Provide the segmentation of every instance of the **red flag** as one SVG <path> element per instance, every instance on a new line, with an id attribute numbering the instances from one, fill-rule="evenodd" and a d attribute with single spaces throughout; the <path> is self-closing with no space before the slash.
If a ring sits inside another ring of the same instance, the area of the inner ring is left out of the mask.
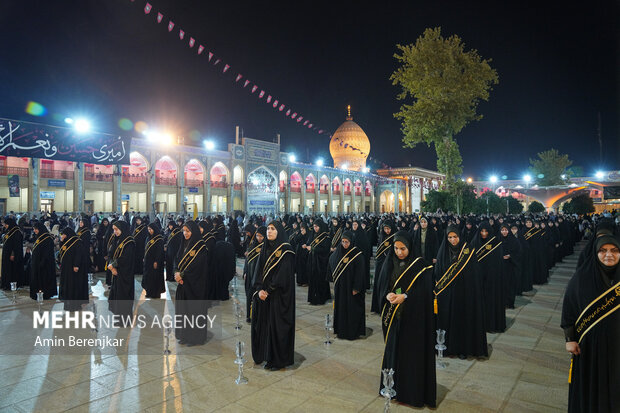
<path id="1" fill-rule="evenodd" d="M 282 112 L 284 110 L 285 106 L 283 103 L 279 108 L 279 111 Z"/>
<path id="2" fill-rule="evenodd" d="M 213 53 L 209 52 L 208 55 L 209 55 L 208 59 L 210 62 L 213 56 L 214 56 Z"/>
<path id="3" fill-rule="evenodd" d="M 221 59 L 218 58 L 214 63 L 214 66 L 220 63 Z"/>
<path id="4" fill-rule="evenodd" d="M 296 112 L 292 114 L 291 117 L 293 119 L 295 119 L 297 117 L 297 113 Z"/>
<path id="5" fill-rule="evenodd" d="M 313 124 L 312 123 L 308 125 L 308 128 L 312 128 Z"/>
<path id="6" fill-rule="evenodd" d="M 189 43 L 189 47 L 192 48 L 193 48 L 193 47 L 195 44 L 195 39 L 192 37 L 190 37 Z"/>
<path id="7" fill-rule="evenodd" d="M 290 117 L 291 110 L 292 109 L 288 109 L 286 113 L 287 118 L 289 115 Z"/>
<path id="8" fill-rule="evenodd" d="M 173 29 L 175 24 L 171 21 L 170 20 L 168 26 L 168 30 L 170 33 Z"/>
<path id="9" fill-rule="evenodd" d="M 204 50 L 204 46 L 203 45 L 199 45 L 198 50 L 198 52 L 197 52 L 199 55 L 203 53 Z"/>
<path id="10" fill-rule="evenodd" d="M 245 80 L 243 88 L 244 86 L 244 88 L 247 87 L 250 82 L 249 80 Z"/>
<path id="11" fill-rule="evenodd" d="M 230 67 L 227 63 L 223 69 L 223 73 L 225 73 Z"/>
<path id="12" fill-rule="evenodd" d="M 303 120 L 303 116 L 299 116 L 297 119 L 297 122 L 301 122 L 299 121 Z"/>
<path id="13" fill-rule="evenodd" d="M 275 109 L 278 105 L 278 100 L 276 99 L 273 104 L 273 106 Z"/>
<path id="14" fill-rule="evenodd" d="M 252 88 L 252 93 L 255 93 L 258 88 L 258 86 L 254 85 Z"/>
<path id="15" fill-rule="evenodd" d="M 303 125 L 306 126 L 307 125 L 309 121 L 307 120 L 305 121 L 304 121 Z"/>
<path id="16" fill-rule="evenodd" d="M 268 102 L 266 103 L 271 103 L 272 97 L 270 94 L 269 96 L 268 96 L 266 101 Z"/>
<path id="17" fill-rule="evenodd" d="M 144 12 L 145 14 L 149 14 L 152 8 L 152 5 L 151 4 L 147 2 L 144 8 Z"/>
<path id="18" fill-rule="evenodd" d="M 182 29 L 181 31 L 180 29 L 179 34 L 180 39 L 183 39 L 185 34 L 185 33 Z"/>
<path id="19" fill-rule="evenodd" d="M 259 93 L 259 98 L 263 98 L 264 94 L 265 94 L 264 90 L 260 90 L 262 91 Z"/>
<path id="20" fill-rule="evenodd" d="M 163 18 L 163 14 L 159 12 L 158 11 L 157 19 L 157 23 L 161 23 L 161 22 Z"/>
<path id="21" fill-rule="evenodd" d="M 240 74 L 238 74 L 235 81 L 238 82 L 239 82 L 239 81 L 243 76 Z"/>
<path id="22" fill-rule="evenodd" d="M 318 133 L 321 134 L 323 133 L 323 130 L 319 130 Z"/>

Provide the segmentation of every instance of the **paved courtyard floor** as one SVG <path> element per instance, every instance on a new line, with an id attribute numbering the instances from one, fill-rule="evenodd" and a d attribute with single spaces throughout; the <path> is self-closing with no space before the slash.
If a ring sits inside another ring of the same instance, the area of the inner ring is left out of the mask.
<path id="1" fill-rule="evenodd" d="M 325 346 L 324 316 L 331 311 L 331 303 L 319 307 L 306 304 L 307 288 L 297 288 L 296 363 L 292 368 L 276 372 L 269 372 L 251 363 L 249 326 L 243 317 L 241 329 L 236 331 L 232 300 L 223 303 L 219 310 L 222 318 L 221 351 L 207 354 L 199 349 L 178 354 L 176 340 L 171 340 L 172 355 L 164 356 L 159 341 L 150 342 L 148 337 L 132 337 L 150 350 L 139 354 L 117 355 L 94 352 L 86 355 L 6 355 L 2 350 L 4 340 L 19 340 L 21 332 L 11 322 L 17 313 L 37 310 L 36 302 L 29 298 L 27 290 L 18 291 L 16 304 L 12 302 L 10 291 L 0 293 L 0 412 L 178 412 L 182 411 L 243 413 L 248 412 L 382 412 L 384 401 L 378 395 L 383 344 L 379 316 L 367 315 L 368 337 L 351 342 L 336 339 L 330 346 Z M 438 391 L 438 412 L 510 412 L 521 413 L 564 412 L 567 408 L 569 354 L 565 353 L 563 333 L 559 326 L 563 293 L 576 265 L 580 244 L 575 255 L 568 257 L 551 271 L 550 282 L 517 299 L 517 309 L 507 311 L 508 330 L 501 334 L 489 334 L 490 358 L 484 361 L 447 358 L 447 368 L 437 371 Z M 245 375 L 250 381 L 245 385 L 236 385 L 237 367 L 234 363 L 234 350 L 238 340 L 245 341 L 248 351 Z M 100 278 L 92 293 L 99 300 L 105 300 L 104 290 Z M 392 402 L 392 412 L 402 412 L 429 409 L 412 409 Z M 238 297 L 245 303 L 242 282 L 239 278 Z M 57 303 L 53 307 L 60 310 L 63 304 Z M 367 309 L 371 303 L 367 294 Z"/>

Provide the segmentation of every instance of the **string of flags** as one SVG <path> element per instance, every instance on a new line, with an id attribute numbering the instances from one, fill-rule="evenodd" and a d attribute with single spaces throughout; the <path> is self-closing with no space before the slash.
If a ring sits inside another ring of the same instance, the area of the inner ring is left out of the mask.
<path id="1" fill-rule="evenodd" d="M 289 106 L 281 102 L 262 88 L 258 94 L 258 99 L 261 100 L 267 95 L 265 102 L 272 105 L 275 110 L 282 113 L 289 119 L 296 121 L 296 123 L 321 135 L 325 134 L 331 138 L 331 134 L 296 112 Z M 188 46 L 191 49 L 198 45 L 196 49 L 198 55 L 203 55 L 203 52 L 207 51 L 206 55 L 208 62 L 216 66 L 222 62 L 222 58 L 216 55 L 204 45 L 199 42 L 196 38 L 188 35 Z M 257 84 L 246 78 L 238 71 L 234 78 L 234 82 L 241 85 L 240 81 L 243 79 L 242 88 L 248 90 L 250 94 L 254 94 L 260 89 Z M 151 3 L 147 1 L 144 7 L 144 14 L 148 16 L 153 11 L 153 7 Z M 152 14 L 156 16 L 156 20 L 157 24 L 161 24 L 164 20 L 164 14 L 158 11 Z M 167 26 L 168 32 L 172 33 L 176 25 L 170 18 Z M 184 41 L 186 36 L 185 31 L 177 27 L 179 39 Z M 224 74 L 231 70 L 231 66 L 224 62 L 222 69 L 222 73 Z M 351 147 L 351 149 L 360 151 L 359 149 Z M 136 0 L 129 0 L 133 3 Z"/>

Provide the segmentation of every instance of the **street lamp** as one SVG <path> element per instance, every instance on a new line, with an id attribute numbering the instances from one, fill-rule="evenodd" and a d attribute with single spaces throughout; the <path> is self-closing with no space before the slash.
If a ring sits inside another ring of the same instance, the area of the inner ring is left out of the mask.
<path id="1" fill-rule="evenodd" d="M 84 133 L 89 131 L 91 127 L 90 123 L 87 119 L 83 118 L 79 118 L 74 121 L 74 126 L 75 130 L 79 133 Z"/>
<path id="2" fill-rule="evenodd" d="M 531 175 L 527 174 L 526 173 L 523 177 L 523 180 L 527 183 L 529 183 L 530 182 L 532 178 L 531 179 Z"/>
<path id="3" fill-rule="evenodd" d="M 604 177 L 604 172 L 602 171 L 597 171 L 595 175 L 596 178 L 599 179 L 603 179 Z"/>
<path id="4" fill-rule="evenodd" d="M 318 167 L 322 167 L 324 163 L 324 162 L 322 158 L 318 158 L 320 159 L 317 159 L 316 164 Z"/>
<path id="5" fill-rule="evenodd" d="M 203 143 L 205 148 L 208 150 L 213 150 L 215 147 L 215 143 L 213 141 L 209 140 L 205 140 Z"/>
<path id="6" fill-rule="evenodd" d="M 295 154 L 290 154 L 288 157 L 289 162 L 294 163 L 292 162 L 296 162 L 296 158 Z"/>

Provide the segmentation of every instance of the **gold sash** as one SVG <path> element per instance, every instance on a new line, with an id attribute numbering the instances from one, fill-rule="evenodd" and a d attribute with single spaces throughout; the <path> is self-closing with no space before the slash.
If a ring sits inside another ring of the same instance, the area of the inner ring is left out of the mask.
<path id="1" fill-rule="evenodd" d="M 136 236 L 140 233 L 146 228 L 146 224 L 141 224 L 141 225 L 136 228 L 135 228 L 133 236 L 135 237 Z"/>
<path id="2" fill-rule="evenodd" d="M 334 285 L 335 285 L 344 271 L 353 260 L 363 253 L 362 251 L 355 247 L 353 247 L 341 258 L 333 272 L 332 277 L 334 281 Z M 356 254 L 352 257 L 350 256 Z"/>
<path id="3" fill-rule="evenodd" d="M 156 243 L 161 240 L 163 240 L 163 237 L 159 234 L 155 236 L 155 237 L 148 241 L 147 246 L 145 252 L 145 258 L 148 253 L 151 247 Z"/>
<path id="4" fill-rule="evenodd" d="M 259 244 L 251 250 L 248 254 L 246 258 L 247 259 L 247 263 L 249 263 L 256 259 L 260 254 L 262 246 L 264 245 L 264 242 L 262 242 Z"/>
<path id="5" fill-rule="evenodd" d="M 32 251 L 34 252 L 35 249 L 44 241 L 48 239 L 52 239 L 51 233 L 47 232 L 38 237 L 33 246 Z"/>
<path id="6" fill-rule="evenodd" d="M 63 261 L 66 254 L 71 248 L 80 238 L 76 236 L 73 236 L 66 241 L 65 242 L 61 248 L 60 255 L 60 260 L 61 266 Z"/>
<path id="7" fill-rule="evenodd" d="M 327 232 L 323 232 L 315 237 L 311 243 L 311 245 L 310 245 L 313 249 L 317 246 L 324 240 L 327 238 L 328 234 Z"/>
<path id="8" fill-rule="evenodd" d="M 286 243 L 282 243 L 281 245 L 276 248 L 268 258 L 263 268 L 263 279 L 262 277 L 263 283 L 272 269 L 276 267 L 284 256 L 288 253 L 295 254 L 291 249 L 284 250 L 284 246 L 290 247 L 290 244 Z"/>
<path id="9" fill-rule="evenodd" d="M 450 266 L 443 275 L 436 283 L 434 291 L 435 298 L 434 303 L 434 310 L 437 315 L 438 312 L 437 297 L 458 277 L 470 260 L 474 252 L 470 250 L 466 243 L 464 243 L 456 262 L 451 265 Z"/>
<path id="10" fill-rule="evenodd" d="M 206 245 L 204 241 L 200 238 L 190 249 L 183 257 L 180 261 L 177 270 L 181 272 L 188 268 L 188 267 L 198 255 L 201 250 L 206 249 Z"/>
<path id="11" fill-rule="evenodd" d="M 331 248 L 335 248 L 337 246 L 341 239 L 343 230 L 340 226 L 332 239 L 331 246 Z"/>
<path id="12" fill-rule="evenodd" d="M 476 251 L 477 261 L 480 262 L 485 258 L 495 249 L 500 245 L 503 243 L 501 241 L 494 246 L 493 246 L 492 242 L 497 238 L 494 236 Z"/>
<path id="13" fill-rule="evenodd" d="M 181 230 L 178 228 L 173 228 L 173 229 L 168 236 L 167 242 L 166 243 L 166 247 L 168 246 L 170 242 Z"/>
<path id="14" fill-rule="evenodd" d="M 527 240 L 528 240 L 539 232 L 541 230 L 534 228 L 536 227 L 532 227 L 524 234 L 524 238 Z"/>
<path id="15" fill-rule="evenodd" d="M 395 234 L 392 234 L 383 241 L 381 245 L 377 248 L 376 258 L 378 258 L 382 255 L 386 254 L 391 244 L 389 240 L 394 237 Z"/>
<path id="16" fill-rule="evenodd" d="M 15 234 L 19 231 L 19 228 L 16 226 L 12 228 L 4 235 L 4 239 L 3 243 L 5 243 Z"/>
<path id="17" fill-rule="evenodd" d="M 575 330 L 578 336 L 578 342 L 580 343 L 587 333 L 601 321 L 620 308 L 620 283 L 617 283 L 604 292 L 590 303 L 582 312 L 575 323 Z"/>
<path id="18" fill-rule="evenodd" d="M 124 249 L 125 246 L 135 242 L 134 238 L 131 236 L 127 236 L 116 248 L 112 258 L 112 260 L 116 260 L 122 253 Z M 107 270 L 109 261 L 109 259 L 107 263 L 106 262 L 105 270 Z"/>

